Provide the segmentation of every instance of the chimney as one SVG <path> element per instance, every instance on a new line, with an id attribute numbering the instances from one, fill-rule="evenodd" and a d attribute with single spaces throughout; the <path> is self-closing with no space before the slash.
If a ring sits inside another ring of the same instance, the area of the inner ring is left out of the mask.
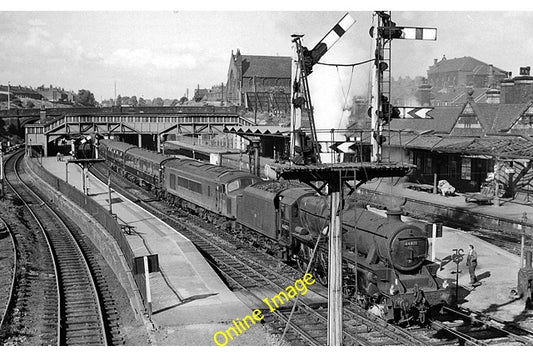
<path id="1" fill-rule="evenodd" d="M 401 217 L 401 210 L 399 209 L 390 209 L 392 210 L 387 210 L 386 215 L 387 213 L 387 220 L 392 222 L 393 221 L 397 221 L 402 222 Z"/>
<path id="2" fill-rule="evenodd" d="M 500 90 L 499 90 L 496 88 L 491 88 L 486 91 L 487 98 L 487 103 L 490 104 L 500 104 Z"/>
<path id="3" fill-rule="evenodd" d="M 526 67 L 520 67 L 520 76 L 514 78 L 515 88 L 513 98 L 514 103 L 524 103 L 529 101 L 533 92 L 533 78 L 530 74 L 530 66 Z"/>
<path id="4" fill-rule="evenodd" d="M 492 88 L 495 83 L 494 82 L 494 68 L 492 64 L 489 64 L 489 68 L 488 83 L 488 87 L 491 88 Z"/>
<path id="5" fill-rule="evenodd" d="M 431 104 L 431 93 L 432 85 L 428 83 L 427 79 L 424 78 L 422 83 L 419 85 L 418 90 L 418 94 L 419 104 L 422 106 L 430 106 Z"/>
<path id="6" fill-rule="evenodd" d="M 438 62 L 438 59 L 436 58 L 434 58 L 434 64 L 435 66 Z"/>

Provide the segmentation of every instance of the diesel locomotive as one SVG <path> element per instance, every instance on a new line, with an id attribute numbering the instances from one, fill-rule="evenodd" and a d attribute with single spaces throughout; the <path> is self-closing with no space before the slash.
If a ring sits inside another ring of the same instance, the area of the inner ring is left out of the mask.
<path id="1" fill-rule="evenodd" d="M 218 225 L 232 230 L 244 239 L 259 244 L 273 254 L 288 261 L 295 262 L 301 270 L 307 269 L 311 254 L 319 236 L 322 238 L 313 261 L 312 273 L 323 284 L 327 284 L 327 240 L 329 220 L 329 199 L 319 195 L 308 186 L 290 181 L 266 181 L 248 173 L 186 158 L 164 155 L 112 140 L 100 140 L 99 145 L 99 156 L 107 160 L 112 169 L 154 192 L 157 196 L 185 209 L 189 210 Z M 343 255 L 346 272 L 346 292 L 377 297 L 400 293 L 406 300 L 413 299 L 413 290 L 423 290 L 429 302 L 438 302 L 442 296 L 436 273 L 439 265 L 427 259 L 429 242 L 425 227 L 417 223 L 404 223 L 398 213 L 389 212 L 388 216 L 381 216 L 355 204 L 347 204 L 343 210 Z M 358 279 L 349 279 L 356 274 Z"/>

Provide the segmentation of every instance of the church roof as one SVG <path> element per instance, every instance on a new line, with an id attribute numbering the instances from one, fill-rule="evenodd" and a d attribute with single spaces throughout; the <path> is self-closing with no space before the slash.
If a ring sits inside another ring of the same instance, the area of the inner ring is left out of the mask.
<path id="1" fill-rule="evenodd" d="M 242 55 L 242 77 L 281 78 L 291 78 L 292 57 L 272 56 L 246 55 Z"/>

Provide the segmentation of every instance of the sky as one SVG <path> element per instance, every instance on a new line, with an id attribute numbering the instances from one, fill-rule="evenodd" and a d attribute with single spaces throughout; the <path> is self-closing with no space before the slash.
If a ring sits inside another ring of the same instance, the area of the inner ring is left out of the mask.
<path id="1" fill-rule="evenodd" d="M 240 49 L 242 54 L 292 56 L 290 34 L 304 34 L 304 46 L 313 47 L 347 11 L 357 22 L 321 60 L 332 63 L 354 63 L 369 59 L 371 42 L 368 32 L 372 22 L 372 10 L 353 11 L 361 7 L 354 2 L 322 3 L 309 11 L 296 11 L 300 6 L 286 7 L 283 2 L 276 2 L 268 10 L 274 8 L 284 11 L 267 11 L 244 2 L 225 11 L 221 3 L 205 3 L 199 8 L 186 8 L 162 2 L 124 3 L 118 7 L 98 1 L 86 8 L 73 8 L 67 3 L 43 7 L 40 2 L 28 1 L 23 7 L 0 5 L 0 84 L 37 86 L 50 84 L 70 90 L 89 89 L 98 101 L 114 97 L 115 81 L 117 93 L 123 96 L 179 98 L 189 89 L 189 97 L 197 86 L 209 88 L 226 81 L 231 52 Z M 400 26 L 437 27 L 438 41 L 393 40 L 392 76 L 424 76 L 434 58 L 471 56 L 502 69 L 518 74 L 519 66 L 533 66 L 533 37 L 526 35 L 533 32 L 533 12 L 504 12 L 499 10 L 486 12 L 432 10 L 426 6 L 411 5 L 408 11 L 393 8 L 392 19 Z M 318 95 L 325 95 L 343 105 L 346 98 L 355 94 L 366 96 L 369 65 L 355 67 L 353 75 L 350 68 L 319 67 L 310 77 L 312 89 Z M 459 1 L 455 8 L 464 8 Z"/>

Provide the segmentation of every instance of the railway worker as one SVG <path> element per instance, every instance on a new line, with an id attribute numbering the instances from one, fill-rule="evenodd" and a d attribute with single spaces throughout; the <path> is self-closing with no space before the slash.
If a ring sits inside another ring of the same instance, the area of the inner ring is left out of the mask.
<path id="1" fill-rule="evenodd" d="M 478 256 L 476 250 L 475 252 L 474 247 L 473 245 L 469 245 L 469 250 L 466 264 L 469 268 L 470 280 L 470 284 L 474 284 L 477 282 L 477 278 L 475 274 L 475 270 L 477 266 L 477 260 Z"/>

